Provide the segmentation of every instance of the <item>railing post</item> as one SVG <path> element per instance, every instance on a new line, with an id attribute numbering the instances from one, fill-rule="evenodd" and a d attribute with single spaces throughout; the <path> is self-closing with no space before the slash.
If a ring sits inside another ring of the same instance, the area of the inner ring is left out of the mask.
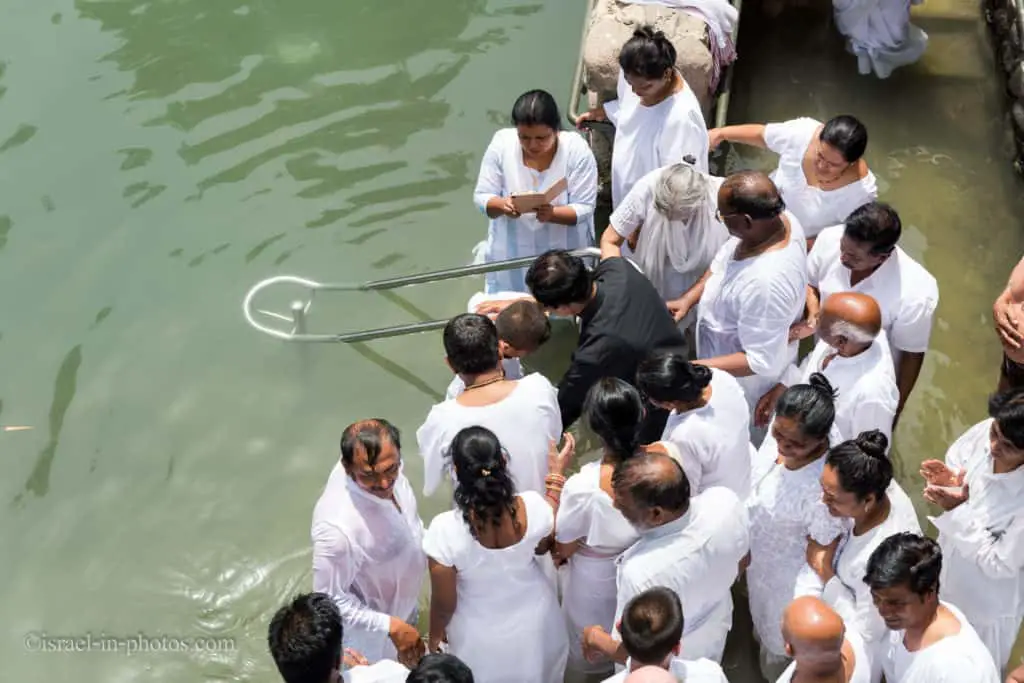
<path id="1" fill-rule="evenodd" d="M 307 330 L 306 319 L 306 308 L 305 303 L 299 300 L 291 302 L 291 313 L 294 324 L 293 334 L 305 334 Z"/>

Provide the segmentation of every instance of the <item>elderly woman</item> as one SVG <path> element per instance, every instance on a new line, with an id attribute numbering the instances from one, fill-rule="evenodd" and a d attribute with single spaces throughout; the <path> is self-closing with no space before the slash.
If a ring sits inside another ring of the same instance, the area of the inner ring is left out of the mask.
<path id="1" fill-rule="evenodd" d="M 496 132 L 484 155 L 474 193 L 474 203 L 490 220 L 487 240 L 477 247 L 477 258 L 487 262 L 538 255 L 550 249 L 576 249 L 592 245 L 593 214 L 597 193 L 597 170 L 594 156 L 584 139 L 574 131 L 562 131 L 560 114 L 554 98 L 543 90 L 534 90 L 521 95 L 514 104 L 511 117 L 512 127 Z M 486 277 L 486 293 L 509 292 L 527 292 L 524 268 L 490 273 Z M 520 213 L 511 195 L 552 190 L 563 179 L 566 187 L 547 203 L 527 213 Z"/>
<path id="2" fill-rule="evenodd" d="M 675 66 L 677 55 L 676 49 L 664 33 L 643 25 L 623 47 L 619 55 L 620 72 L 617 89 L 617 98 L 581 115 L 578 121 L 609 121 L 616 126 L 611 168 L 612 206 L 617 207 L 637 182 L 651 171 L 690 158 L 700 170 L 708 171 L 708 141 L 706 125 L 698 99 Z"/>
<path id="3" fill-rule="evenodd" d="M 718 249 L 727 241 L 729 236 L 724 224 L 717 218 L 717 196 L 724 179 L 710 176 L 685 163 L 676 163 L 652 171 L 638 181 L 611 215 L 610 228 L 604 232 L 600 244 L 603 258 L 622 255 L 624 243 L 634 250 L 632 257 L 666 300 L 675 299 L 688 290 L 704 273 L 710 265 Z M 684 328 L 693 322 L 694 310 L 683 321 Z"/>
<path id="4" fill-rule="evenodd" d="M 824 123 L 805 117 L 777 123 L 728 126 L 709 130 L 709 143 L 712 149 L 726 141 L 772 150 L 779 155 L 779 165 L 771 175 L 788 209 L 799 221 L 810 243 L 823 228 L 842 223 L 853 210 L 875 199 L 878 193 L 876 179 L 863 158 L 868 140 L 866 127 L 854 116 L 840 115 Z"/>

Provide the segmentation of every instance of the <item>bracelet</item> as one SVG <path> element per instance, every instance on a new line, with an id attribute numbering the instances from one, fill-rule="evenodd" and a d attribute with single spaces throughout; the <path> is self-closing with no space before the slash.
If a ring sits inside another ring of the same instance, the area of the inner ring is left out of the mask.
<path id="1" fill-rule="evenodd" d="M 545 478 L 545 484 L 548 485 L 554 484 L 563 485 L 565 484 L 567 480 L 565 476 L 561 474 L 553 473 L 549 473 Z"/>

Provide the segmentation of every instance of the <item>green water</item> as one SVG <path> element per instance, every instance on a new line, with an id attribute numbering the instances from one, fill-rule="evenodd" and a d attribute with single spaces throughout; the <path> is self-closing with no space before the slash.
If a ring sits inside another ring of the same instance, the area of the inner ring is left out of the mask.
<path id="1" fill-rule="evenodd" d="M 267 620 L 286 595 L 309 587 L 309 516 L 337 453 L 339 430 L 358 417 L 387 416 L 403 428 L 411 455 L 415 429 L 449 381 L 436 334 L 355 345 L 290 346 L 255 333 L 242 320 L 239 302 L 252 283 L 288 272 L 326 281 L 359 281 L 463 264 L 486 228 L 469 199 L 480 155 L 519 92 L 543 86 L 566 100 L 584 7 L 576 0 L 176 0 L 70 1 L 6 0 L 0 37 L 0 424 L 34 429 L 0 433 L 0 603 L 5 608 L 0 651 L 4 681 L 273 681 L 264 641 Z M 869 161 L 908 225 L 906 247 L 939 278 L 942 298 L 930 356 L 898 434 L 901 471 L 916 497 L 916 461 L 938 455 L 961 430 L 983 416 L 983 396 L 994 385 L 999 351 L 989 330 L 987 308 L 1022 248 L 1020 186 L 1010 171 L 999 93 L 975 4 L 931 0 L 921 21 L 933 44 L 923 63 L 882 84 L 857 76 L 822 16 L 800 17 L 795 26 L 745 23 L 740 53 L 758 58 L 738 74 L 732 121 L 852 112 L 864 117 L 872 133 Z M 478 283 L 457 281 L 381 295 L 333 295 L 318 299 L 310 325 L 317 331 L 336 332 L 449 316 L 461 310 Z M 49 636 L 231 638 L 236 646 L 217 652 L 30 652 L 24 634 L 42 631 Z M 294 292 L 283 291 L 266 302 L 283 311 Z M 426 520 L 442 507 L 435 499 L 420 507 Z"/>

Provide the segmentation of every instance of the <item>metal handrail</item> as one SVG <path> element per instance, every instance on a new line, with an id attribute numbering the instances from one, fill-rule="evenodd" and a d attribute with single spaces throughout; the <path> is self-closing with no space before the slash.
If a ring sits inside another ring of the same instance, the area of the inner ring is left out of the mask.
<path id="1" fill-rule="evenodd" d="M 588 0 L 586 14 L 583 24 L 579 50 L 573 77 L 567 116 L 568 120 L 574 127 L 578 127 L 579 123 L 578 111 L 580 99 L 584 91 L 583 84 L 584 52 L 589 25 L 589 18 L 596 4 L 596 0 Z"/>
<path id="2" fill-rule="evenodd" d="M 436 282 L 468 276 L 511 269 L 530 265 L 537 257 L 532 256 L 472 265 L 360 283 L 323 283 L 293 275 L 281 275 L 268 278 L 258 283 L 249 290 L 243 301 L 243 313 L 248 324 L 257 330 L 275 338 L 288 341 L 323 343 L 353 343 L 417 333 L 440 329 L 447 323 L 449 319 L 442 319 L 348 333 L 332 334 L 306 332 L 306 322 L 316 291 L 340 291 L 359 292 L 384 291 L 412 285 Z M 290 308 L 290 316 L 254 307 L 254 300 L 260 292 L 278 284 L 289 284 L 301 286 L 309 291 L 308 299 L 294 301 Z M 256 317 L 257 313 L 271 318 L 293 323 L 289 331 L 262 323 Z M 570 251 L 573 255 L 585 258 L 600 258 L 600 250 L 594 246 Z"/>

